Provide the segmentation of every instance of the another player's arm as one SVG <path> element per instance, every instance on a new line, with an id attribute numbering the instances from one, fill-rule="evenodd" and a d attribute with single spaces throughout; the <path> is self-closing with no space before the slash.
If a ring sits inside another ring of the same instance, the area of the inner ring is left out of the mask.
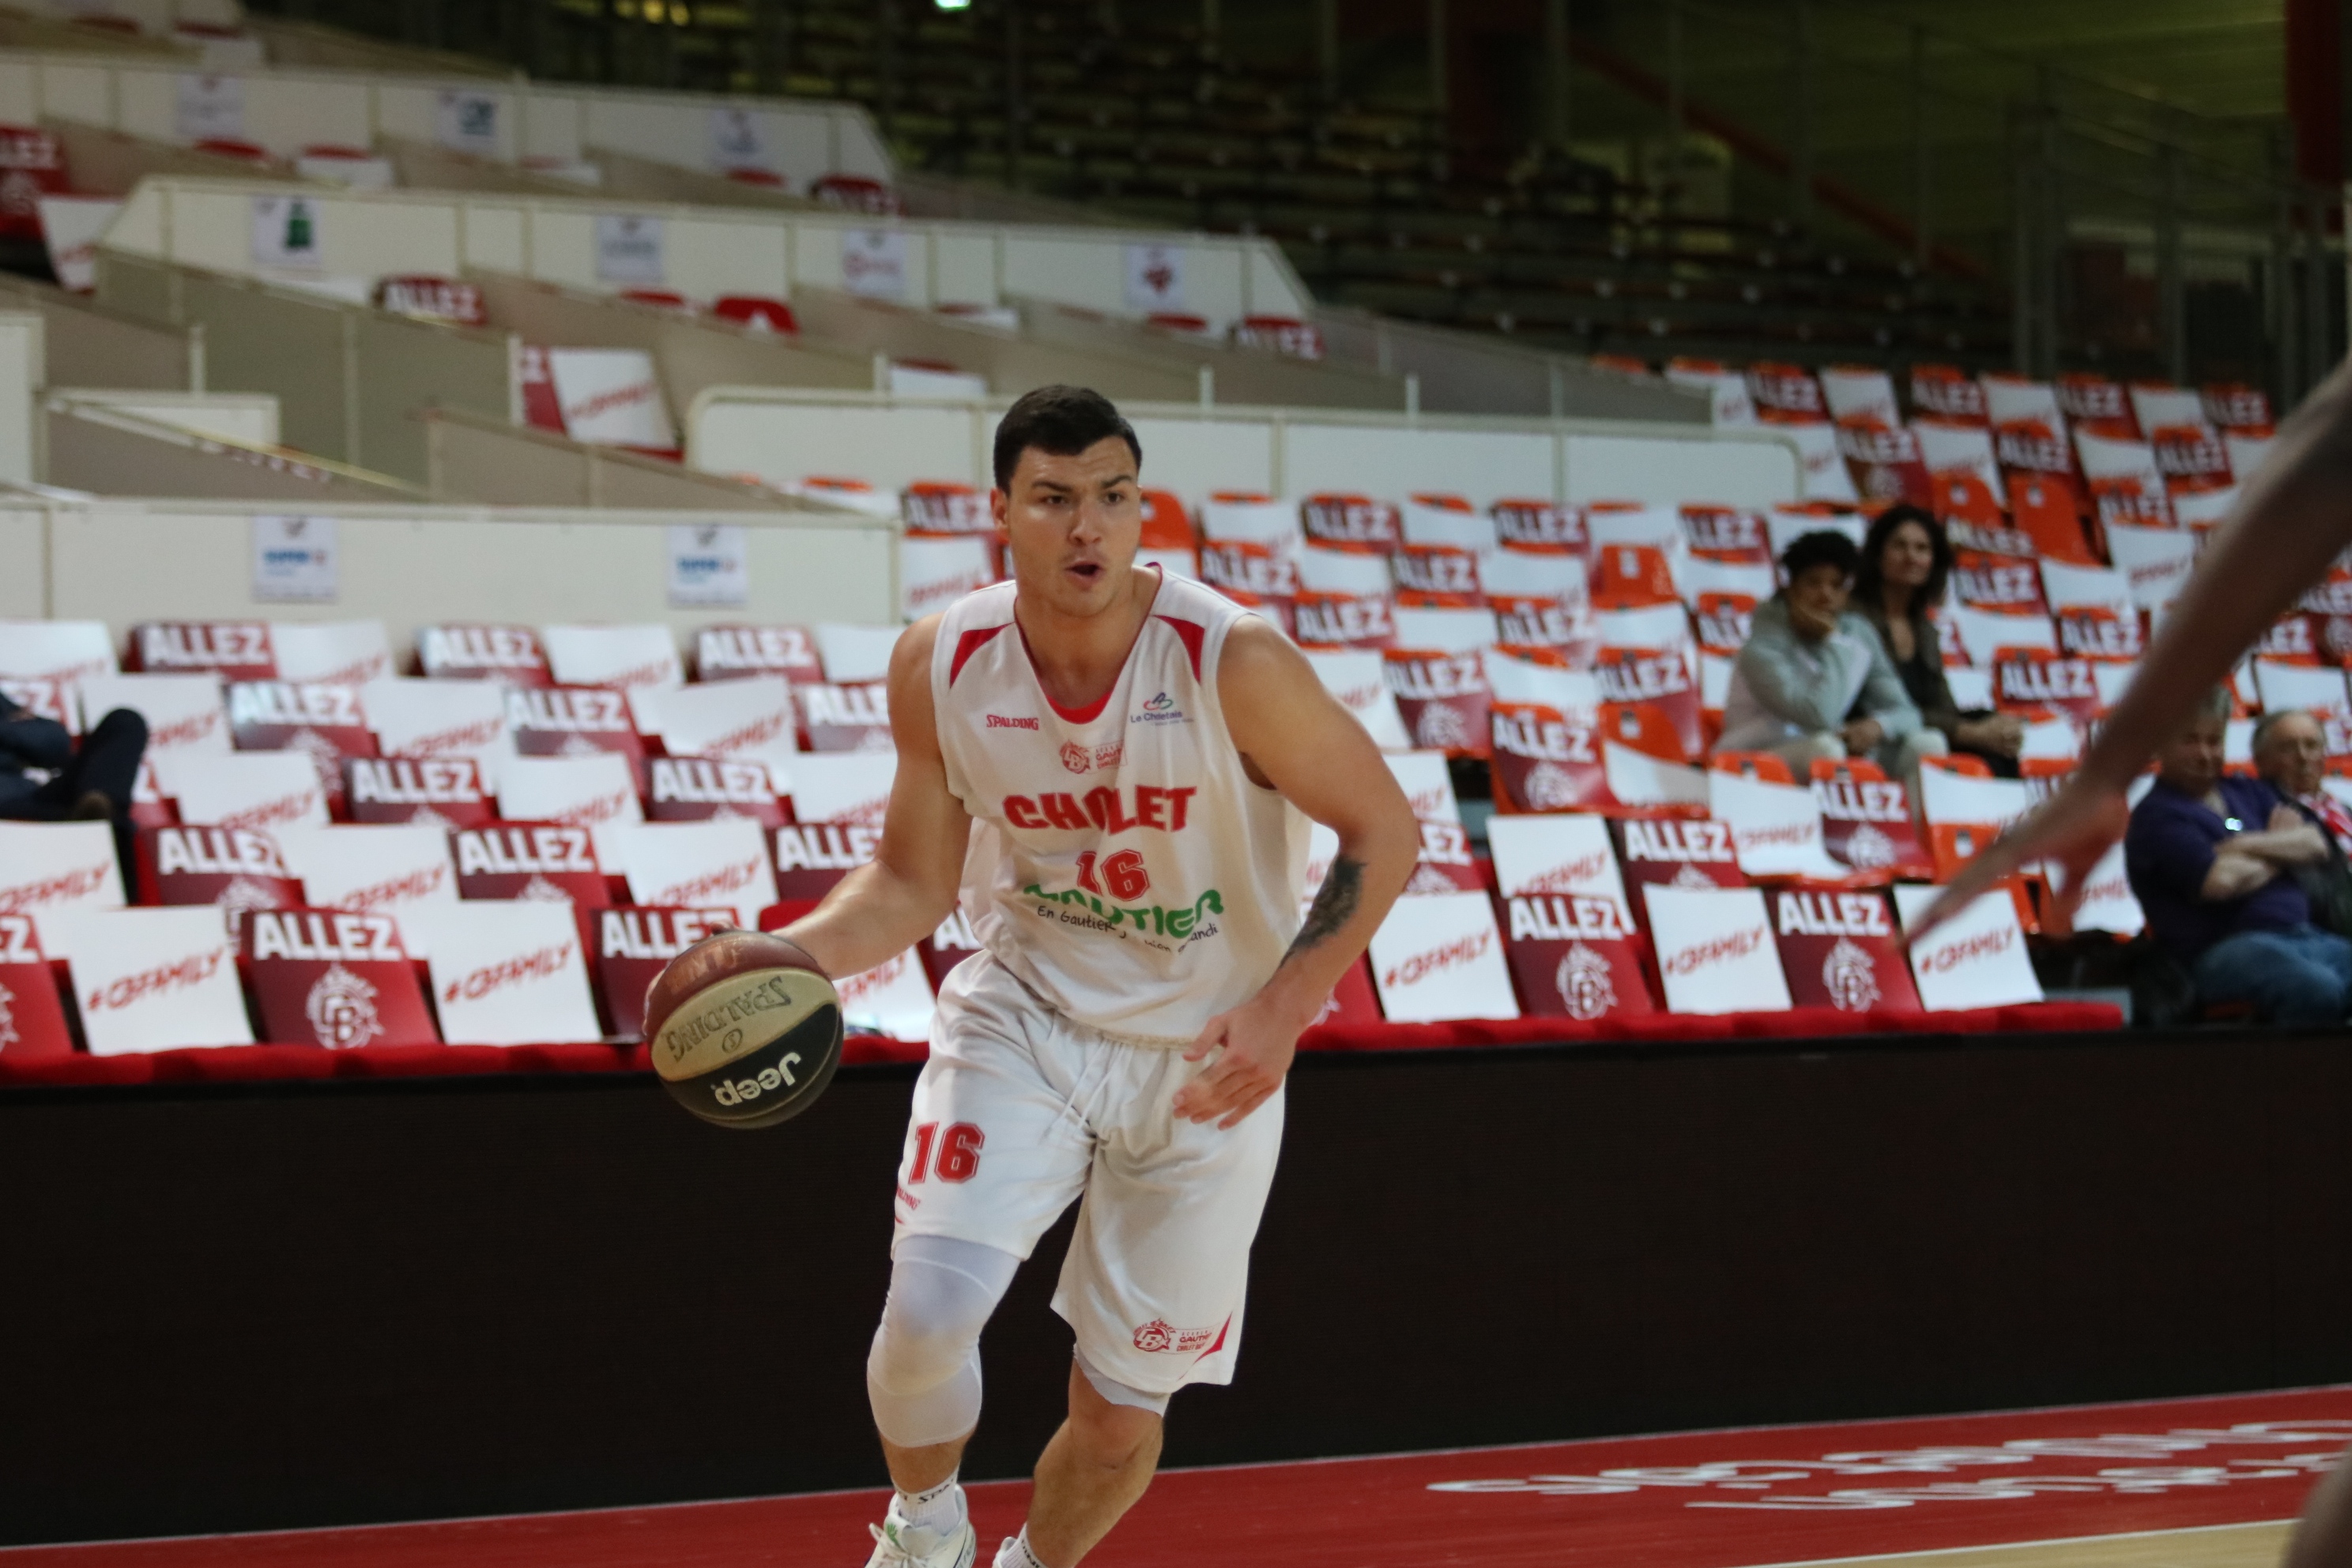
<path id="1" fill-rule="evenodd" d="M 2124 790 L 2201 695 L 2224 678 L 2239 658 L 2352 541 L 2352 363 L 2339 366 L 2284 425 L 2259 474 L 2248 484 L 2231 519 L 2218 531 L 2119 703 L 2063 787 L 1955 878 L 1912 933 L 1914 941 L 2030 861 L 2051 857 L 2066 868 L 2068 890 L 2078 894 L 2091 867 L 2121 833 L 2126 816 Z"/>
<path id="2" fill-rule="evenodd" d="M 815 910 L 782 933 L 806 950 L 828 973 L 837 977 L 858 973 L 896 957 L 936 929 L 956 902 L 970 831 L 970 816 L 948 786 L 939 743 L 930 683 L 930 661 L 939 625 L 936 616 L 918 623 L 898 638 L 888 670 L 889 711 L 898 761 L 881 838 L 872 861 L 849 872 Z"/>
<path id="3" fill-rule="evenodd" d="M 1305 659 L 1272 626 L 1244 619 L 1227 636 L 1218 678 L 1219 695 L 1233 738 L 1253 774 L 1338 836 L 1339 847 L 1291 947 L 1274 974 L 1251 1000 L 1211 1021 L 1187 1054 L 1197 1060 L 1222 1047 L 1215 1060 L 1175 1097 L 1174 1110 L 1192 1120 L 1233 1127 L 1275 1091 L 1287 1072 L 1299 1034 L 1313 1021 L 1349 967 L 1360 956 L 1412 874 L 1421 842 L 1410 805 L 1361 724 L 1324 689 Z"/>

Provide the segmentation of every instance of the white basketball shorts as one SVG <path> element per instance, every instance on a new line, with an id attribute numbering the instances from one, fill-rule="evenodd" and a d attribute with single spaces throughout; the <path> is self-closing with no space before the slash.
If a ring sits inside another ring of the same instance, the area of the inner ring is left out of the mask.
<path id="1" fill-rule="evenodd" d="M 898 1178 L 895 1237 L 931 1235 L 989 1246 L 1025 1258 L 1073 1199 L 1084 1198 L 1052 1306 L 1072 1327 L 1087 1363 L 1099 1373 L 1148 1394 L 1165 1394 L 1189 1383 L 1230 1383 L 1241 1334 L 1248 1256 L 1276 1167 L 1284 1116 L 1281 1089 L 1230 1131 L 1177 1118 L 1170 1107 L 1178 1089 L 1207 1064 L 1186 1062 L 1181 1052 L 1120 1042 L 1061 1017 L 983 952 L 961 962 L 941 984 L 928 1059 L 916 1086 L 911 1124 Z"/>

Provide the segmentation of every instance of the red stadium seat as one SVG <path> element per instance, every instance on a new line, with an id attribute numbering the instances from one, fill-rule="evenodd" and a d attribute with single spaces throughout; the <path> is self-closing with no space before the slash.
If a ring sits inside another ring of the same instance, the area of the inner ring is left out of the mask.
<path id="1" fill-rule="evenodd" d="M 1923 765 L 1933 766 L 1951 773 L 1973 777 L 1990 778 L 1995 776 L 1989 763 L 1982 758 L 1968 752 L 1957 752 L 1943 756 L 1928 756 L 1921 759 Z"/>
<path id="2" fill-rule="evenodd" d="M 1792 785 L 1797 782 L 1787 762 L 1772 752 L 1755 751 L 1715 752 L 1708 759 L 1708 766 L 1712 770 L 1768 783 Z M 1822 764 L 1818 760 L 1814 765 L 1817 770 Z"/>
<path id="3" fill-rule="evenodd" d="M 712 313 L 718 318 L 756 330 L 793 335 L 798 331 L 796 318 L 789 304 L 781 300 L 762 296 L 729 295 L 720 297 L 712 306 Z"/>
<path id="4" fill-rule="evenodd" d="M 251 163 L 267 165 L 275 162 L 267 149 L 257 143 L 238 138 L 212 137 L 200 140 L 194 144 L 197 151 Z"/>
<path id="5" fill-rule="evenodd" d="M 1671 717 L 1654 705 L 1644 703 L 1620 704 L 1605 703 L 1600 708 L 1601 737 L 1658 759 L 1685 764 L 1689 759 L 1680 734 Z"/>

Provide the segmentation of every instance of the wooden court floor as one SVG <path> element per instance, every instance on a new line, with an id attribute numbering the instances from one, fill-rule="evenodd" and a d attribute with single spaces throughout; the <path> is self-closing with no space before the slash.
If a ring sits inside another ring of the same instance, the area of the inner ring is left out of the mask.
<path id="1" fill-rule="evenodd" d="M 1772 1564 L 1768 1568 L 2273 1568 L 2281 1562 L 2293 1525 L 2284 1521 L 1973 1548 L 1829 1560 L 1796 1564 Z"/>
<path id="2" fill-rule="evenodd" d="M 2308 1492 L 2352 1441 L 2352 1385 L 2189 1399 L 1601 1439 L 1570 1443 L 1168 1471 L 1087 1563 L 1092 1568 L 2274 1568 Z M 888 1494 L 877 1489 L 599 1510 L 268 1533 L 0 1548 L 1 1568 L 858 1568 Z M 1027 1483 L 1008 1480 L 968 1488 L 987 1563 L 1026 1511 Z"/>

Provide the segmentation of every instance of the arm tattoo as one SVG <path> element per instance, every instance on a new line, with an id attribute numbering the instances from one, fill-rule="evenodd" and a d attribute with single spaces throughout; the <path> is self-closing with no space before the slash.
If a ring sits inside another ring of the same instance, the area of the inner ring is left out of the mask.
<path id="1" fill-rule="evenodd" d="M 1291 946 L 1286 953 L 1286 959 L 1321 944 L 1349 921 L 1360 906 L 1364 864 L 1343 855 L 1337 855 Z"/>

